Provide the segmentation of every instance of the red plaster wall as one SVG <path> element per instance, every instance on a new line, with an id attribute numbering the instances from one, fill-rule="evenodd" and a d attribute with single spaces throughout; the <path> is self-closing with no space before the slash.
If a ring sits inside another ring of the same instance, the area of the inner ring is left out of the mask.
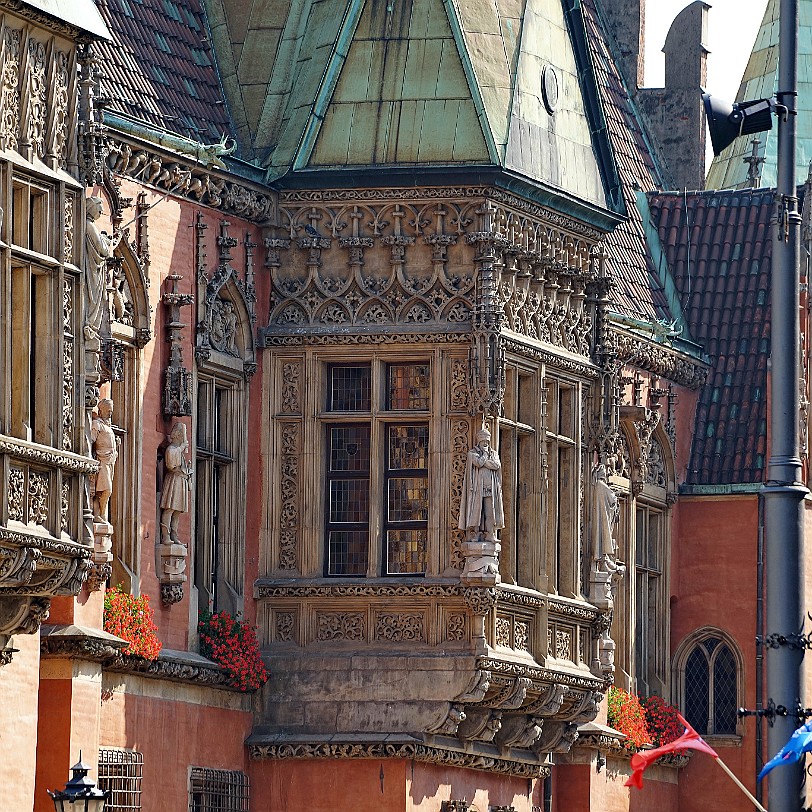
<path id="1" fill-rule="evenodd" d="M 147 810 L 184 810 L 188 808 L 188 766 L 196 766 L 248 772 L 247 752 L 244 742 L 250 731 L 253 716 L 248 712 L 197 705 L 192 703 L 117 693 L 101 704 L 100 746 L 119 747 L 137 750 L 143 754 L 142 809 Z M 262 808 L 255 799 L 253 783 L 251 789 L 251 807 L 254 812 Z M 163 682 L 163 689 L 171 697 L 173 685 Z"/>
<path id="2" fill-rule="evenodd" d="M 736 641 L 743 657 L 745 689 L 743 705 L 755 707 L 755 657 L 757 568 L 758 496 L 754 494 L 716 497 L 684 497 L 680 499 L 680 532 L 672 539 L 676 555 L 672 568 L 672 603 L 671 632 L 672 652 L 689 633 L 702 626 L 715 626 L 729 633 Z M 752 805 L 730 779 L 711 759 L 696 755 L 680 775 L 680 812 L 740 812 L 752 809 Z M 755 749 L 755 722 L 750 719 L 745 722 L 741 747 L 719 747 L 719 754 L 750 791 L 755 793 L 756 756 Z"/>

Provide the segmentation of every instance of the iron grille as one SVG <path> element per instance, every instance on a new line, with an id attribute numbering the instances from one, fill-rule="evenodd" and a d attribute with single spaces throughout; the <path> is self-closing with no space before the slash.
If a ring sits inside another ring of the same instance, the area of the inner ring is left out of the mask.
<path id="1" fill-rule="evenodd" d="M 141 787 L 143 763 L 143 756 L 140 752 L 123 749 L 104 748 L 99 750 L 98 777 L 98 788 L 110 792 L 109 800 L 104 808 L 110 812 L 131 812 L 141 809 Z"/>
<path id="2" fill-rule="evenodd" d="M 241 772 L 197 767 L 192 767 L 190 775 L 189 798 L 189 812 L 249 812 L 249 791 L 248 776 Z"/>

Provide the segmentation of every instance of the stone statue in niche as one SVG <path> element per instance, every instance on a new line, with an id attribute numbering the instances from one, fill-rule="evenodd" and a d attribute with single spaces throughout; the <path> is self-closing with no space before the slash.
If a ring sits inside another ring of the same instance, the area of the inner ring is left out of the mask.
<path id="1" fill-rule="evenodd" d="M 116 463 L 118 456 L 118 445 L 119 441 L 112 428 L 112 418 L 114 405 L 112 399 L 104 398 L 98 401 L 96 416 L 92 419 L 90 434 L 93 457 L 99 461 L 99 471 L 91 480 L 91 488 L 95 518 L 100 522 L 107 522 L 109 501 L 111 495 Z"/>
<path id="2" fill-rule="evenodd" d="M 500 548 L 496 532 L 504 526 L 501 465 L 497 452 L 491 446 L 491 432 L 484 426 L 476 434 L 477 444 L 468 452 L 460 508 L 458 527 L 466 533 L 464 548 L 465 561 L 461 578 L 465 584 L 494 584 L 499 582 L 498 555 Z"/>
<path id="3" fill-rule="evenodd" d="M 617 545 L 613 535 L 619 516 L 619 503 L 618 498 L 607 482 L 606 467 L 601 463 L 597 463 L 592 469 L 592 516 L 593 520 L 592 547 L 593 558 L 597 564 L 615 558 L 617 550 Z"/>
<path id="4" fill-rule="evenodd" d="M 103 200 L 98 197 L 89 197 L 86 202 L 85 257 L 85 288 L 86 294 L 85 327 L 93 330 L 98 337 L 102 327 L 104 312 L 107 305 L 107 259 L 113 256 L 114 242 L 95 224 L 103 212 Z"/>
<path id="5" fill-rule="evenodd" d="M 164 479 L 160 505 L 161 509 L 161 539 L 163 544 L 180 543 L 177 530 L 180 514 L 189 511 L 189 501 L 191 467 L 186 457 L 188 446 L 185 424 L 179 422 L 175 424 L 170 435 L 170 445 L 166 448 L 164 461 L 166 472 Z"/>
<path id="6" fill-rule="evenodd" d="M 210 343 L 217 350 L 235 356 L 239 356 L 239 351 L 236 344 L 236 336 L 238 317 L 233 305 L 230 301 L 215 299 L 211 306 L 211 320 Z"/>

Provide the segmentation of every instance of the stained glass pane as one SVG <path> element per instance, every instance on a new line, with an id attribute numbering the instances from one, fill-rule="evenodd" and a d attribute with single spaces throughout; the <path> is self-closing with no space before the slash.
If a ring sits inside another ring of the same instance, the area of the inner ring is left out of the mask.
<path id="1" fill-rule="evenodd" d="M 701 646 L 696 646 L 687 660 L 685 672 L 685 718 L 700 734 L 708 734 L 709 698 L 709 673 L 707 660 Z"/>
<path id="2" fill-rule="evenodd" d="M 734 657 L 728 646 L 722 646 L 719 650 L 714 661 L 713 670 L 714 718 L 714 732 L 718 734 L 735 734 L 737 717 L 736 666 Z"/>
<path id="3" fill-rule="evenodd" d="M 370 428 L 367 424 L 357 426 L 349 426 L 331 427 L 329 431 L 330 437 L 330 471 L 368 472 L 370 468 Z"/>
<path id="4" fill-rule="evenodd" d="M 407 521 L 427 521 L 428 515 L 428 489 L 426 477 L 414 478 L 390 478 L 388 485 L 388 521 L 392 522 Z"/>
<path id="5" fill-rule="evenodd" d="M 428 445 L 429 431 L 426 425 L 420 426 L 389 426 L 389 470 L 402 470 L 428 469 Z"/>
<path id="6" fill-rule="evenodd" d="M 428 364 L 393 364 L 388 366 L 388 391 L 387 408 L 391 410 L 427 410 L 429 406 L 429 392 L 430 368 Z"/>
<path id="7" fill-rule="evenodd" d="M 329 482 L 329 523 L 367 523 L 369 516 L 369 479 L 336 479 Z"/>
<path id="8" fill-rule="evenodd" d="M 371 411 L 371 368 L 369 364 L 361 366 L 335 366 L 329 368 L 328 410 L 333 411 Z"/>
<path id="9" fill-rule="evenodd" d="M 367 574 L 369 539 L 367 531 L 329 531 L 329 556 L 328 575 L 356 575 L 363 576 Z"/>
<path id="10" fill-rule="evenodd" d="M 388 530 L 387 535 L 387 574 L 424 573 L 426 568 L 427 530 Z"/>

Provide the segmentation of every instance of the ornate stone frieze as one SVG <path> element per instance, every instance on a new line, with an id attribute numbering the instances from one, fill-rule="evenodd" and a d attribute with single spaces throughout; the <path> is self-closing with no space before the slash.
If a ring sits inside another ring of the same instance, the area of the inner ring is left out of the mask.
<path id="1" fill-rule="evenodd" d="M 345 743 L 332 741 L 315 743 L 294 742 L 264 743 L 248 743 L 249 755 L 253 760 L 272 759 L 332 759 L 389 758 L 411 760 L 462 768 L 476 769 L 498 774 L 510 775 L 526 778 L 541 778 L 550 774 L 550 768 L 542 764 L 540 760 L 528 761 L 501 757 L 494 748 L 487 753 L 477 752 L 476 748 L 469 752 L 414 742 L 399 744 L 374 741 Z"/>
<path id="2" fill-rule="evenodd" d="M 590 362 L 567 355 L 557 354 L 553 349 L 547 350 L 540 346 L 535 346 L 529 342 L 508 336 L 503 339 L 503 346 L 506 352 L 536 360 L 544 363 L 551 368 L 570 373 L 589 379 L 595 378 L 598 374 L 596 369 Z"/>
<path id="3" fill-rule="evenodd" d="M 335 584 L 290 585 L 258 580 L 254 587 L 254 595 L 255 599 L 303 598 L 386 597 L 431 597 L 444 598 L 463 595 L 459 583 L 439 584 L 420 583 L 414 584 L 351 584 L 347 585 Z"/>
<path id="4" fill-rule="evenodd" d="M 705 383 L 709 370 L 709 365 L 688 357 L 665 345 L 656 343 L 640 338 L 619 330 L 613 331 L 619 359 L 690 389 L 698 389 Z"/>
<path id="5" fill-rule="evenodd" d="M 220 666 L 212 662 L 189 662 L 184 659 L 176 659 L 162 653 L 158 659 L 152 661 L 137 657 L 119 655 L 110 661 L 104 663 L 104 670 L 119 673 L 126 673 L 144 677 L 176 682 L 180 682 L 232 691 L 239 691 L 239 689 L 230 684 L 229 677 Z"/>
<path id="6" fill-rule="evenodd" d="M 283 347 L 311 345 L 331 346 L 336 345 L 359 345 L 364 346 L 386 344 L 420 344 L 424 343 L 455 344 L 467 344 L 470 340 L 470 334 L 466 332 L 455 332 L 428 334 L 424 333 L 381 332 L 352 334 L 348 333 L 338 333 L 322 335 L 318 334 L 305 336 L 299 335 L 280 335 L 270 334 L 264 331 L 260 331 L 259 347 L 270 347 L 279 346 Z"/>
<path id="7" fill-rule="evenodd" d="M 276 197 L 266 187 L 252 186 L 244 182 L 235 182 L 224 173 L 219 172 L 179 154 L 160 149 L 156 146 L 116 132 L 111 140 L 107 166 L 113 173 L 137 178 L 141 182 L 171 193 L 175 196 L 192 200 L 241 218 L 263 225 L 276 218 Z"/>
<path id="8" fill-rule="evenodd" d="M 59 468 L 65 472 L 92 475 L 97 473 L 99 464 L 96 460 L 66 451 L 61 451 L 57 449 L 6 436 L 0 436 L 0 454 L 6 454 L 14 458 L 53 468 Z"/>
<path id="9" fill-rule="evenodd" d="M 587 673 L 582 675 L 534 666 L 528 664 L 490 658 L 479 658 L 478 663 L 479 668 L 488 670 L 495 674 L 509 676 L 518 676 L 530 678 L 535 682 L 548 684 L 559 683 L 570 688 L 599 691 L 603 688 L 603 681 Z"/>

